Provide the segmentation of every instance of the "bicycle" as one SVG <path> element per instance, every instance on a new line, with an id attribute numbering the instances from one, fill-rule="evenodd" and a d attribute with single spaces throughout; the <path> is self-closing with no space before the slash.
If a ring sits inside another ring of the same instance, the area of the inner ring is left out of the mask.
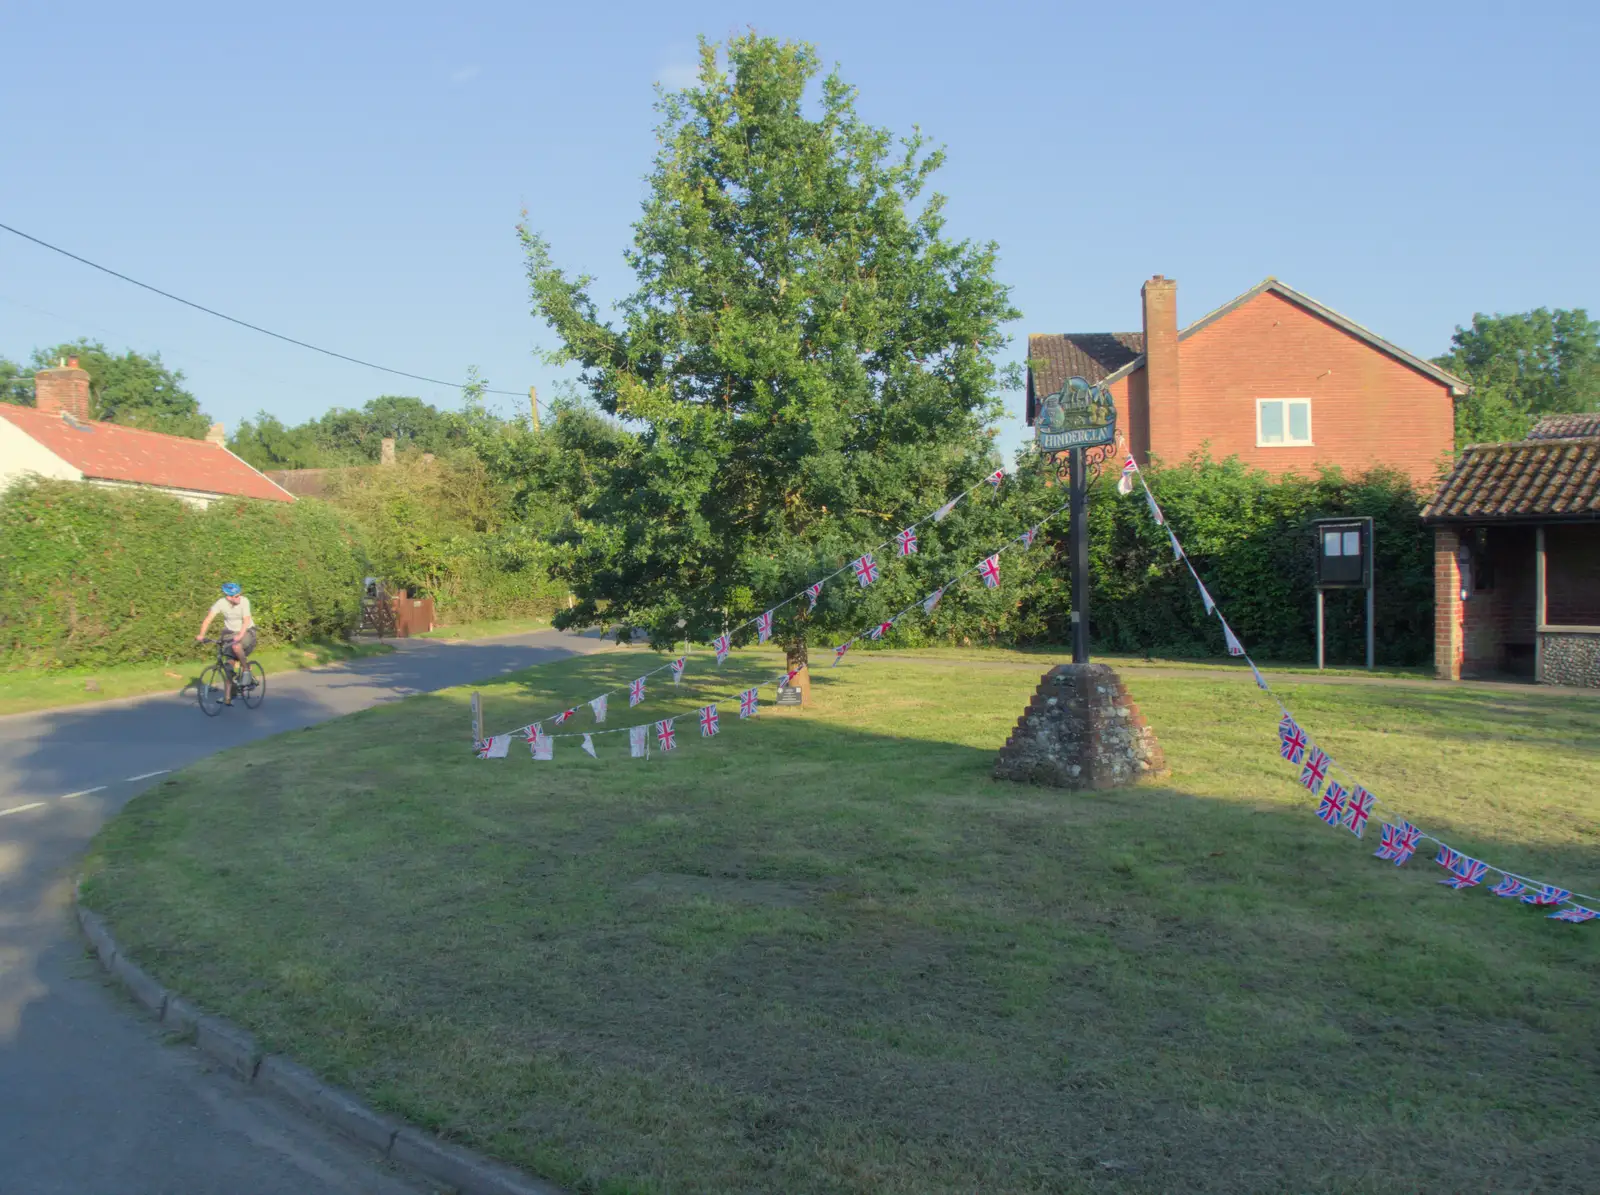
<path id="1" fill-rule="evenodd" d="M 197 686 L 197 696 L 200 707 L 208 717 L 218 716 L 223 705 L 226 691 L 225 681 L 231 685 L 235 694 L 242 697 L 247 708 L 254 709 L 260 707 L 265 695 L 265 672 L 259 662 L 246 658 L 241 664 L 225 648 L 224 641 L 219 638 L 203 640 L 217 646 L 217 660 L 202 671 Z"/>

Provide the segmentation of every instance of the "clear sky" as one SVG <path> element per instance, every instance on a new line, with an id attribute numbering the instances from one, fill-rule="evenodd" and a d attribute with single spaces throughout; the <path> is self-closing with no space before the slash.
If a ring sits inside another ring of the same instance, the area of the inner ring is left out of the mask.
<path id="1" fill-rule="evenodd" d="M 1415 353 L 1435 356 L 1474 312 L 1600 305 L 1596 131 L 1600 2 L 1553 0 L 1536 7 L 1465 0 L 1356 0 L 1350 3 L 838 3 L 458 3 L 92 4 L 8 0 L 0 9 L 0 221 L 204 304 L 339 351 L 437 378 L 461 379 L 473 364 L 499 389 L 548 388 L 557 375 L 532 355 L 550 336 L 531 316 L 514 226 L 524 205 L 564 266 L 596 275 L 596 295 L 607 302 L 630 288 L 622 260 L 653 151 L 653 82 L 685 82 L 699 33 L 719 40 L 744 27 L 811 43 L 859 89 L 863 116 L 899 132 L 918 124 L 950 154 L 938 180 L 955 234 L 1000 243 L 1000 271 L 1021 311 L 1011 356 L 1023 357 L 1026 332 L 1138 330 L 1140 282 L 1155 272 L 1176 278 L 1183 324 L 1273 274 Z M 262 408 L 292 422 L 387 391 L 454 406 L 459 394 L 331 361 L 193 313 L 0 232 L 0 354 L 21 360 L 36 346 L 84 336 L 161 355 L 186 373 L 206 412 L 232 426 Z M 1002 443 L 1020 440 L 1019 395 Z"/>

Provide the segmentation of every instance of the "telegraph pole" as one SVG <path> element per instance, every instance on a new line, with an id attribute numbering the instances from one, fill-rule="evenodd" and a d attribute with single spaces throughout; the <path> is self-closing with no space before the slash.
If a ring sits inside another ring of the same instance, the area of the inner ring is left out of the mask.
<path id="1" fill-rule="evenodd" d="M 536 387 L 530 386 L 529 391 L 530 405 L 532 417 L 532 424 L 535 434 L 540 433 L 540 418 L 536 393 Z"/>

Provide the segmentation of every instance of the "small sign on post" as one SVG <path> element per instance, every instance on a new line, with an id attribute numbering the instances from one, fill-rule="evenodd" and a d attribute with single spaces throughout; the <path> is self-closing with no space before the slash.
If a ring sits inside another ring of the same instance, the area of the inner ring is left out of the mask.
<path id="1" fill-rule="evenodd" d="M 1316 555 L 1315 559 L 1317 668 L 1321 670 L 1325 667 L 1324 590 L 1338 588 L 1357 588 L 1366 590 L 1366 668 L 1370 671 L 1374 669 L 1375 643 L 1373 568 L 1374 535 L 1371 517 L 1316 520 L 1313 525 L 1316 532 Z"/>
<path id="2" fill-rule="evenodd" d="M 481 743 L 483 739 L 483 725 L 481 695 L 477 692 L 472 692 L 471 699 L 472 731 L 474 744 Z"/>

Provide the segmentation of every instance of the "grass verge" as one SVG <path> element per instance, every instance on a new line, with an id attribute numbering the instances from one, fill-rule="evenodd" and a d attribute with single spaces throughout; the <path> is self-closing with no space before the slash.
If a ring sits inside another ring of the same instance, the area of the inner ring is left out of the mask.
<path id="1" fill-rule="evenodd" d="M 623 735 L 597 737 L 598 762 L 559 739 L 555 763 L 474 760 L 467 746 L 467 691 L 422 696 L 213 757 L 132 802 L 97 841 L 83 895 L 155 976 L 384 1108 L 584 1192 L 612 1195 L 748 1191 L 827 1193 L 1587 1191 L 1600 1167 L 1600 935 L 1484 893 L 1449 891 L 1423 857 L 1400 870 L 1371 858 L 1376 842 L 1322 826 L 1275 750 L 1276 709 L 1235 679 L 1126 677 L 1175 770 L 1164 786 L 1085 796 L 990 781 L 987 769 L 1038 678 L 1021 669 L 932 668 L 880 658 L 817 673 L 808 711 L 767 709 L 751 724 L 723 705 L 724 733 L 707 742 L 680 716 L 681 750 L 646 762 L 628 759 Z M 1307 726 L 1381 796 L 1475 855 L 1593 893 L 1600 884 L 1600 700 L 1545 694 L 1290 684 L 1283 692 Z M 608 655 L 571 660 L 481 687 L 490 730 L 504 730 L 629 680 L 641 661 Z M 613 700 L 612 726 L 682 711 L 773 672 L 776 657 L 752 652 L 659 689 L 635 712 Z"/>
<path id="2" fill-rule="evenodd" d="M 549 628 L 552 622 L 548 616 L 485 620 L 438 627 L 431 631 L 422 633 L 414 637 L 432 639 L 483 639 Z"/>
<path id="3" fill-rule="evenodd" d="M 131 664 L 98 669 L 47 671 L 24 670 L 0 674 L 0 715 L 74 706 L 112 699 L 192 689 L 203 667 L 214 660 L 215 647 L 208 647 L 203 658 L 197 646 L 195 659 L 163 664 Z M 253 655 L 270 674 L 385 654 L 394 650 L 390 645 L 377 643 L 337 642 L 324 640 L 260 650 Z"/>

